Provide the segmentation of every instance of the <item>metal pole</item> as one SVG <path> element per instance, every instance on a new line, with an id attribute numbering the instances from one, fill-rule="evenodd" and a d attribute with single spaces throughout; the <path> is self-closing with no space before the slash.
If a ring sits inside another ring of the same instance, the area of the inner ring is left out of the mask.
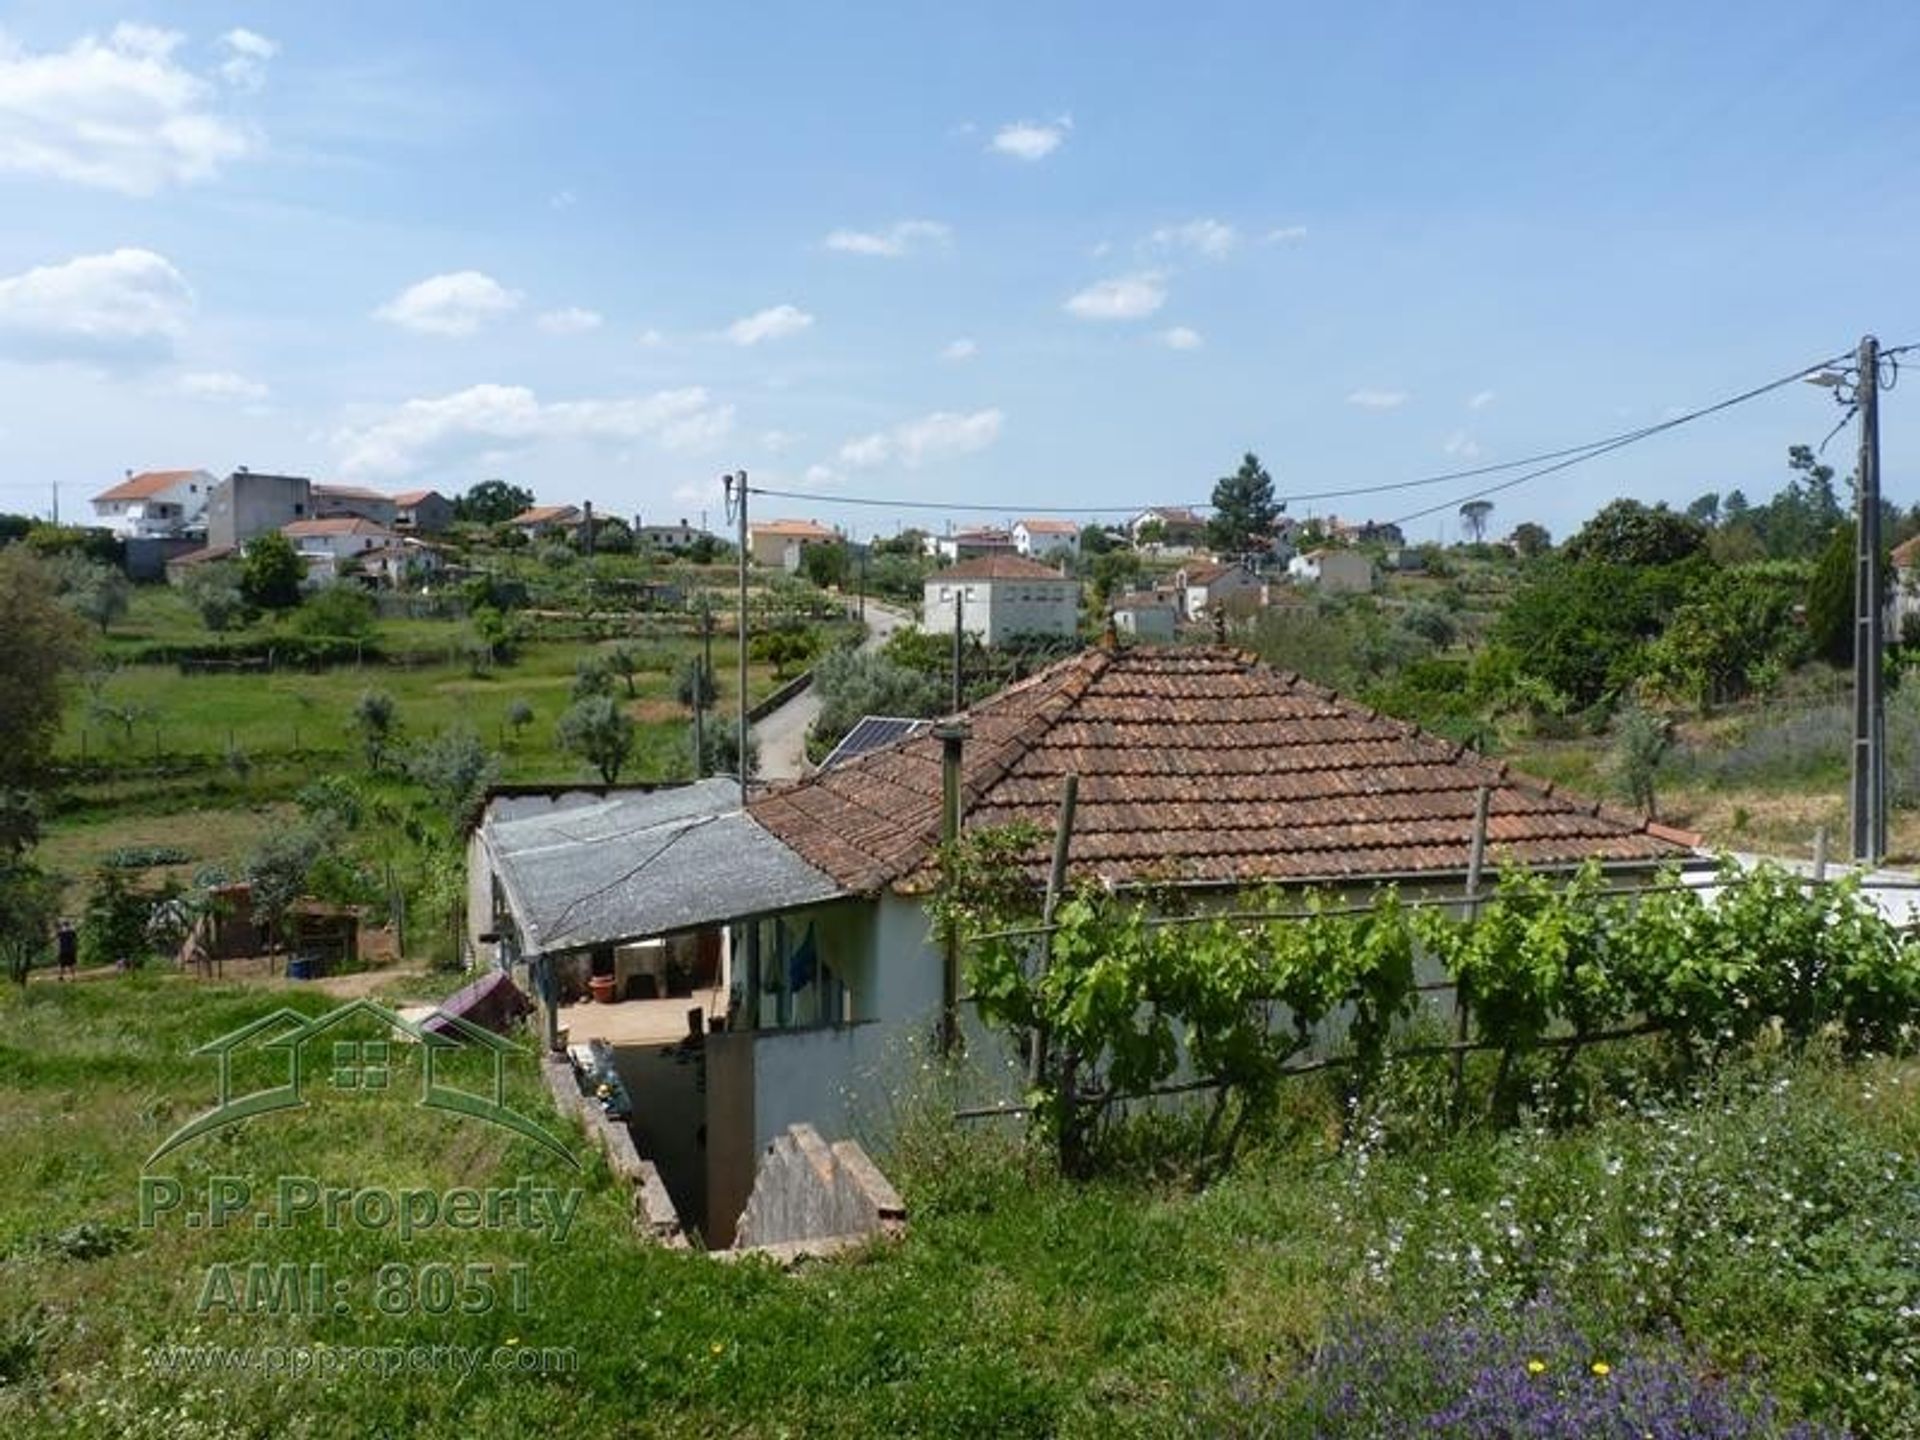
<path id="1" fill-rule="evenodd" d="M 1466 916 L 1470 922 L 1478 918 L 1492 789 L 1483 786 L 1477 789 L 1466 881 Z M 1456 1051 L 1452 1060 L 1453 1112 L 1456 1119 L 1464 1113 L 1465 1087 L 1465 1051 Z M 1471 1019 L 1468 1003 L 1458 983 L 1455 975 L 1456 1042 L 1464 1045 L 1470 1037 Z"/>
<path id="2" fill-rule="evenodd" d="M 1072 831 L 1077 805 L 1078 774 L 1070 771 L 1065 777 L 1062 798 L 1058 814 L 1047 889 L 1041 922 L 1048 932 L 1042 937 L 1036 977 L 1043 976 L 1049 966 L 1052 937 L 1051 927 L 1064 886 Z M 1034 1032 L 1029 1060 L 1029 1088 L 1037 1088 L 1044 1074 L 1049 1033 L 1043 1022 Z"/>
<path id="3" fill-rule="evenodd" d="M 1884 659 L 1880 556 L 1880 498 L 1878 408 L 1878 340 L 1870 334 L 1861 340 L 1858 353 L 1856 394 L 1861 420 L 1857 494 L 1854 686 L 1855 711 L 1851 774 L 1851 821 L 1854 860 L 1875 866 L 1884 859 L 1887 844 L 1886 811 L 1885 722 L 1882 684 Z"/>
<path id="4" fill-rule="evenodd" d="M 942 744 L 942 806 L 941 829 L 945 861 L 950 877 L 953 853 L 960 835 L 963 745 L 970 732 L 965 723 L 956 721 L 936 726 L 932 733 Z M 957 920 L 950 920 L 944 928 L 943 945 L 942 1008 L 938 1049 L 944 1055 L 952 1053 L 959 1038 L 958 1004 L 959 988 L 959 933 Z"/>
<path id="5" fill-rule="evenodd" d="M 748 799 L 747 751 L 748 719 L 748 619 L 747 614 L 749 541 L 747 472 L 742 468 L 732 480 L 738 487 L 739 607 L 738 626 L 738 711 L 737 764 L 741 804 L 744 809 Z"/>

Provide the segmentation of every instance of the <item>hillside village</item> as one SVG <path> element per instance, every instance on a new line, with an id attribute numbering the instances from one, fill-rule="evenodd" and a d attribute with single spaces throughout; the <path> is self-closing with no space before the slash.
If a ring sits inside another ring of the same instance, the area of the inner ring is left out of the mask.
<path id="1" fill-rule="evenodd" d="M 0 27 L 0 653 L 0 1433 L 31 1437 L 1278 1437 L 1282 1440 L 1910 1440 L 1920 1422 L 1920 436 L 1902 371 L 1920 358 L 1898 277 L 1910 263 L 1911 69 L 1920 11 L 1884 5 L 1850 26 L 1780 7 L 1354 11 L 1353 7 L 869 7 L 263 7 L 227 18 L 161 1 L 133 14 L 16 5 Z M 1806 98 L 1836 77 L 1871 110 L 1838 141 Z"/>

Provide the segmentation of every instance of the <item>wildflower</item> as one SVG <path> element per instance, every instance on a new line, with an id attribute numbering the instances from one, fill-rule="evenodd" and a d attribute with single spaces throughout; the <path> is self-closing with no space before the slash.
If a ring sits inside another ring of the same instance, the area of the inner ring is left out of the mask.
<path id="1" fill-rule="evenodd" d="M 713 1355 L 718 1356 L 724 1352 L 725 1347 L 723 1343 L 717 1341 L 712 1343 L 710 1348 Z"/>
<path id="2" fill-rule="evenodd" d="M 1603 1378 L 1609 1375 L 1612 1367 L 1606 1361 L 1594 1361 L 1590 1367 L 1593 1375 Z"/>
<path id="3" fill-rule="evenodd" d="M 520 1344 L 519 1337 L 515 1336 L 507 1336 L 505 1343 L 510 1346 Z"/>
<path id="4" fill-rule="evenodd" d="M 1528 1360 L 1526 1368 L 1529 1374 L 1536 1375 L 1544 1373 L 1548 1366 L 1541 1360 L 1536 1358 Z"/>

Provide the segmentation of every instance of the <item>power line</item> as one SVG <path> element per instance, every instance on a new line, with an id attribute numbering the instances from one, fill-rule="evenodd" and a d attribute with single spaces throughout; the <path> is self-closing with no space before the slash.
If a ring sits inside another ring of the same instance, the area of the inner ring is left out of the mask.
<path id="1" fill-rule="evenodd" d="M 1735 407 L 1802 380 L 1846 358 L 1840 356 L 1806 365 L 1787 375 L 1714 403 L 1621 436 L 1568 458 L 1533 470 L 1514 478 L 1399 517 L 1387 523 L 1398 526 L 1499 493 L 1665 432 Z"/>
<path id="2" fill-rule="evenodd" d="M 1281 498 L 1288 504 L 1394 493 L 1536 466 L 1525 474 L 1443 504 L 1423 509 L 1392 523 L 1399 524 L 1494 494 L 1755 399 L 1850 358 L 1846 353 L 1808 364 L 1777 380 L 1667 420 L 1579 444 L 1517 458 L 1400 481 L 1309 492 L 1287 491 Z M 825 504 L 913 510 L 1042 515 L 1138 514 L 1150 509 L 1196 508 L 1205 503 L 1068 506 L 1037 506 L 1027 503 L 996 504 L 846 495 L 753 486 L 753 494 Z M 1883 352 L 1887 356 L 1920 348 L 1918 343 Z"/>

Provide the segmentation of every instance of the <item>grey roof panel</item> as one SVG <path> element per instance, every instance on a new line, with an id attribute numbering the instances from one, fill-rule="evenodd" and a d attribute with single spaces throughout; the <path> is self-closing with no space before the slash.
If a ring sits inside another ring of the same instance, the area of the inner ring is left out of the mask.
<path id="1" fill-rule="evenodd" d="M 836 898 L 846 892 L 739 809 L 737 781 L 714 779 L 671 789 L 610 796 L 597 802 L 486 825 L 482 835 L 529 953 L 543 953 L 612 943 L 689 929 Z"/>

